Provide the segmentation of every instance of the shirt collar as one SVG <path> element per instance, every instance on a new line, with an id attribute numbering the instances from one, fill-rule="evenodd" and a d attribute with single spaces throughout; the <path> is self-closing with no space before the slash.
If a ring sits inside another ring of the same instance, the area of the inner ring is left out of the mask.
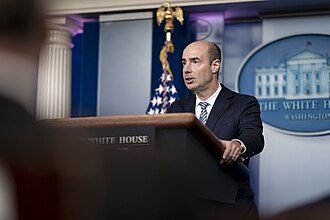
<path id="1" fill-rule="evenodd" d="M 217 90 L 206 100 L 204 101 L 206 102 L 210 105 L 209 106 L 213 107 L 214 104 L 218 95 L 222 89 L 222 87 L 220 83 L 217 84 L 219 85 Z M 203 102 L 197 95 L 196 93 L 196 107 L 198 106 L 200 102 Z"/>

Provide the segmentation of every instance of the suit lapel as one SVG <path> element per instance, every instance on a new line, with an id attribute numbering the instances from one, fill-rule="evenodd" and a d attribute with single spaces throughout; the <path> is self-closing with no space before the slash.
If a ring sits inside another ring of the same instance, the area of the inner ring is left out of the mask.
<path id="1" fill-rule="evenodd" d="M 186 105 L 184 105 L 186 109 L 185 108 L 185 112 L 189 112 L 195 114 L 195 109 L 196 97 L 197 96 L 194 95 L 190 96 L 187 100 L 187 101 Z"/>
<path id="2" fill-rule="evenodd" d="M 217 98 L 211 111 L 207 121 L 206 126 L 211 130 L 215 129 L 214 128 L 214 127 L 220 118 L 224 113 L 232 104 L 232 103 L 230 100 L 230 99 L 233 95 L 231 91 L 227 88 L 225 86 L 221 85 L 222 87 L 222 89 Z"/>

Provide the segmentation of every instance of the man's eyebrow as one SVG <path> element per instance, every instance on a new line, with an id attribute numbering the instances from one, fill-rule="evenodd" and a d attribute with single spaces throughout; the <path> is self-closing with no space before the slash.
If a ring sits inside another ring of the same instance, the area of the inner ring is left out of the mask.
<path id="1" fill-rule="evenodd" d="M 188 60 L 200 60 L 200 58 L 198 57 L 191 57 L 193 58 L 188 58 Z M 182 58 L 182 61 L 186 61 L 186 58 Z"/>

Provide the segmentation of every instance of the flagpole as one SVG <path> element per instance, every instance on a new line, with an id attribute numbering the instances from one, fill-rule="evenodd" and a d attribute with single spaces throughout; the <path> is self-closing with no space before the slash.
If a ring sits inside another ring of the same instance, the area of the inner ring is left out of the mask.
<path id="1" fill-rule="evenodd" d="M 160 83 L 154 94 L 151 99 L 146 114 L 165 114 L 169 110 L 170 106 L 174 101 L 178 99 L 178 94 L 175 87 L 173 82 L 174 78 L 168 60 L 168 54 L 174 52 L 174 46 L 172 42 L 172 34 L 174 30 L 173 20 L 176 18 L 182 25 L 183 23 L 183 10 L 179 7 L 173 8 L 168 1 L 164 1 L 163 5 L 157 9 L 157 22 L 159 27 L 165 19 L 164 33 L 165 31 L 165 41 L 159 55 L 160 62 L 162 63 L 163 72 L 160 78 Z"/>
<path id="2" fill-rule="evenodd" d="M 173 81 L 174 79 L 169 63 L 167 59 L 168 55 L 166 54 L 175 52 L 174 51 L 174 46 L 172 42 L 172 39 L 171 34 L 173 33 L 174 29 L 173 21 L 175 18 L 179 21 L 182 26 L 184 20 L 183 15 L 183 10 L 179 7 L 175 7 L 174 9 L 168 1 L 164 1 L 163 5 L 158 8 L 157 13 L 157 23 L 159 27 L 162 23 L 164 19 L 165 21 L 164 31 L 166 35 L 164 44 L 160 52 L 160 53 L 159 57 L 162 64 L 170 75 Z"/>

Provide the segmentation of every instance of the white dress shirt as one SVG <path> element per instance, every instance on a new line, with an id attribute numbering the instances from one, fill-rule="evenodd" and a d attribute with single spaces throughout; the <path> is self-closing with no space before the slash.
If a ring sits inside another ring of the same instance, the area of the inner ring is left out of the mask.
<path id="1" fill-rule="evenodd" d="M 215 93 L 212 94 L 207 100 L 203 101 L 196 95 L 196 100 L 195 111 L 195 115 L 198 119 L 200 117 L 201 111 L 201 106 L 198 104 L 201 102 L 207 102 L 209 104 L 206 109 L 207 111 L 207 115 L 208 117 L 210 113 L 216 100 L 216 99 L 220 92 L 222 88 L 220 83 L 217 85 L 219 85 L 218 88 Z"/>

